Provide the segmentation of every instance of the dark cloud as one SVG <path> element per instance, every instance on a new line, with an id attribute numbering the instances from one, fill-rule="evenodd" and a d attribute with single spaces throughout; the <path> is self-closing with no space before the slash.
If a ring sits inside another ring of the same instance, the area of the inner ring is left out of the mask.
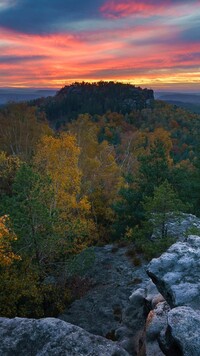
<path id="1" fill-rule="evenodd" d="M 74 21 L 86 19 L 97 18 L 99 15 L 98 7 L 102 5 L 103 0 L 32 0 L 18 0 L 15 6 L 6 9 L 0 12 L 0 26 L 27 33 L 51 33 L 59 30 L 59 27 L 63 25 L 70 27 L 70 23 Z"/>
<path id="2" fill-rule="evenodd" d="M 8 56 L 4 55 L 6 56 L 0 56 L 0 64 L 13 64 L 23 62 L 32 61 L 36 61 L 49 58 L 46 56 L 40 56 L 42 55 L 34 56 Z"/>
<path id="3" fill-rule="evenodd" d="M 0 27 L 3 27 L 17 31 L 33 34 L 45 34 L 59 32 L 64 30 L 69 30 L 69 32 L 73 26 L 73 32 L 75 29 L 79 31 L 77 22 L 84 20 L 94 20 L 102 18 L 102 14 L 100 10 L 105 4 L 109 4 L 110 0 L 13 0 L 12 3 L 16 5 L 6 7 L 0 11 Z M 160 0 L 116 0 L 110 2 L 113 4 L 123 3 L 140 4 L 151 4 L 156 7 L 161 5 L 166 8 L 170 5 L 174 5 L 187 3 L 189 1 L 183 0 L 167 0 L 164 2 Z M 190 4 L 200 3 L 200 0 L 190 0 Z M 9 5 L 9 0 L 4 0 L 5 3 L 7 1 Z"/>
<path id="4" fill-rule="evenodd" d="M 180 41 L 184 42 L 193 43 L 200 43 L 200 21 L 199 24 L 194 24 L 191 28 L 183 30 L 180 37 Z"/>
<path id="5" fill-rule="evenodd" d="M 198 60 L 200 64 L 200 52 L 195 52 L 193 53 L 187 53 L 179 54 L 175 56 L 175 60 L 179 62 L 183 62 L 194 61 Z"/>

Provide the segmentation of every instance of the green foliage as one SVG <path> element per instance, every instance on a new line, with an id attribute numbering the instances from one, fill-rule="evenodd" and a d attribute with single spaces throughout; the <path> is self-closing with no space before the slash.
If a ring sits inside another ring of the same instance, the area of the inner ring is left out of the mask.
<path id="1" fill-rule="evenodd" d="M 169 238 L 170 237 L 167 238 L 149 241 L 144 240 L 146 239 L 140 241 L 137 247 L 143 254 L 145 259 L 147 259 L 149 262 L 152 258 L 156 258 L 158 257 L 163 253 L 174 243 L 175 243 L 175 239 L 171 237 Z"/>
<path id="2" fill-rule="evenodd" d="M 6 211 L 10 216 L 14 230 L 18 237 L 17 246 L 18 250 L 34 259 L 39 265 L 51 254 L 55 247 L 55 241 L 53 233 L 53 224 L 56 218 L 56 212 L 50 209 L 52 197 L 52 192 L 49 177 L 42 178 L 38 173 L 34 172 L 32 168 L 26 164 L 23 164 L 18 170 L 13 183 L 13 196 L 4 196 L 1 203 L 1 208 L 4 214 Z"/>
<path id="3" fill-rule="evenodd" d="M 189 178 L 190 178 L 191 190 L 190 189 L 191 195 L 193 206 L 193 213 L 198 216 L 200 216 L 200 147 L 198 143 L 195 153 L 196 156 L 194 162 L 194 168 Z"/>
<path id="4" fill-rule="evenodd" d="M 16 156 L 10 156 L 5 153 L 6 152 L 0 151 L 0 195 L 4 195 L 4 194 L 8 195 L 12 195 L 12 187 L 15 176 L 17 171 L 22 163 L 20 159 Z"/>
<path id="5" fill-rule="evenodd" d="M 68 276 L 84 276 L 93 265 L 95 261 L 95 254 L 93 249 L 91 248 L 87 249 L 86 249 L 79 254 L 71 257 L 66 263 L 67 268 L 66 268 Z"/>
<path id="6" fill-rule="evenodd" d="M 127 231 L 126 235 L 130 241 L 133 241 L 135 245 L 136 251 L 141 252 L 147 260 L 149 260 L 154 257 L 157 257 L 163 253 L 169 246 L 175 242 L 175 239 L 170 236 L 168 230 L 168 226 L 169 222 L 180 215 L 180 211 L 184 209 L 185 207 L 183 203 L 180 200 L 170 184 L 165 180 L 162 184 L 155 188 L 153 197 L 146 197 L 143 204 L 144 209 L 146 217 L 146 220 L 142 223 L 140 227 L 136 226 L 131 229 Z"/>
<path id="7" fill-rule="evenodd" d="M 180 215 L 180 211 L 181 211 L 185 208 L 184 204 L 180 200 L 170 184 L 165 180 L 162 184 L 155 188 L 153 198 L 147 196 L 144 203 L 144 208 L 148 219 L 150 219 L 154 229 L 154 235 L 160 237 L 164 239 L 168 237 L 168 224 L 170 220 Z"/>
<path id="8" fill-rule="evenodd" d="M 144 196 L 152 196 L 155 187 L 159 185 L 166 179 L 169 177 L 169 168 L 166 151 L 164 144 L 160 139 L 156 139 L 154 143 L 150 147 L 150 153 L 141 155 L 139 158 L 140 165 L 139 170 L 139 181 L 140 189 Z"/>
<path id="9" fill-rule="evenodd" d="M 175 241 L 175 239 L 171 237 L 163 238 L 158 238 L 154 239 L 152 238 L 153 230 L 153 226 L 150 221 L 145 221 L 140 228 L 137 226 L 132 230 L 129 233 L 129 239 L 133 241 L 135 246 L 135 249 L 137 253 L 142 253 L 145 259 L 149 261 L 153 258 L 159 257 L 162 253 L 166 251 Z"/>
<path id="10" fill-rule="evenodd" d="M 188 229 L 187 230 L 185 233 L 185 237 L 189 237 L 187 236 L 192 235 L 200 236 L 200 228 L 195 226 L 193 226 Z"/>
<path id="11" fill-rule="evenodd" d="M 113 224 L 113 233 L 114 239 L 118 238 L 122 238 L 127 230 L 127 229 L 131 228 L 140 223 L 144 215 L 144 210 L 141 203 L 142 201 L 142 195 L 140 191 L 138 191 L 131 183 L 120 189 L 119 194 L 120 199 L 112 206 L 114 210 L 116 215 L 115 220 Z"/>

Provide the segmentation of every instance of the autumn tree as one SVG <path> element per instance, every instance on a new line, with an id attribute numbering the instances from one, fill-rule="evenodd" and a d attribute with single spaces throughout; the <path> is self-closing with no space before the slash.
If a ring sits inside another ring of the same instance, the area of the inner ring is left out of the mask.
<path id="1" fill-rule="evenodd" d="M 50 135 L 51 131 L 47 123 L 42 116 L 37 117 L 36 112 L 36 108 L 28 106 L 26 103 L 14 103 L 6 106 L 0 111 L 0 149 L 4 151 L 9 155 L 18 156 L 25 160 L 29 160 L 33 153 L 36 144 L 42 135 L 49 133 Z"/>
<path id="2" fill-rule="evenodd" d="M 35 166 L 39 172 L 47 174 L 51 179 L 53 187 L 54 193 L 54 200 L 52 204 L 54 208 L 58 207 L 63 209 L 72 208 L 72 207 L 76 208 L 77 202 L 77 197 L 80 191 L 80 185 L 81 173 L 78 167 L 78 159 L 80 151 L 77 145 L 76 140 L 74 136 L 62 133 L 59 137 L 44 136 L 41 140 L 37 147 L 37 151 L 34 160 Z"/>
<path id="3" fill-rule="evenodd" d="M 10 195 L 12 194 L 12 186 L 16 173 L 22 163 L 19 158 L 20 157 L 8 155 L 4 152 L 0 150 L 0 194 L 3 195 L 3 194 Z"/>
<path id="4" fill-rule="evenodd" d="M 56 137 L 44 136 L 41 140 L 37 147 L 37 151 L 34 160 L 35 169 L 43 175 L 44 174 L 48 175 L 51 180 L 51 185 L 53 190 L 53 194 L 50 209 L 57 209 L 59 223 L 56 228 L 59 235 L 64 237 L 60 241 L 61 245 L 63 242 L 63 248 L 76 251 L 76 252 L 87 246 L 95 237 L 95 226 L 91 219 L 91 206 L 86 196 L 81 194 L 81 178 L 82 174 L 78 164 L 80 150 L 77 145 L 76 138 L 71 134 L 63 133 Z"/>
<path id="5" fill-rule="evenodd" d="M 76 135 L 78 143 L 81 149 L 79 160 L 79 166 L 82 172 L 81 187 L 83 193 L 87 195 L 91 203 L 91 205 L 93 216 L 99 227 L 104 225 L 108 229 L 109 224 L 113 221 L 114 215 L 111 207 L 114 201 L 117 197 L 117 193 L 122 183 L 122 179 L 120 167 L 116 164 L 116 154 L 113 146 L 109 145 L 107 141 L 98 142 L 99 127 L 96 123 L 92 122 L 91 118 L 87 115 L 80 115 L 77 121 L 69 125 L 68 126 L 69 131 Z"/>
<path id="6" fill-rule="evenodd" d="M 62 285 L 56 284 L 48 284 L 44 283 L 44 278 L 46 275 L 46 271 L 35 268 L 32 256 L 28 256 L 23 247 L 21 250 L 21 256 L 20 256 L 14 252 L 17 244 L 19 250 L 17 236 L 10 227 L 12 222 L 8 216 L 2 216 L 0 219 L 0 296 L 0 315 L 6 317 L 35 317 L 54 316 L 63 311 L 70 299 L 70 291 Z M 48 308 L 50 304 L 52 308 Z"/>
<path id="7" fill-rule="evenodd" d="M 20 258 L 21 257 L 13 252 L 12 243 L 16 241 L 18 239 L 17 238 L 14 232 L 8 227 L 9 217 L 6 215 L 0 217 L 0 267 L 3 267 L 11 265 L 15 260 L 19 260 Z"/>

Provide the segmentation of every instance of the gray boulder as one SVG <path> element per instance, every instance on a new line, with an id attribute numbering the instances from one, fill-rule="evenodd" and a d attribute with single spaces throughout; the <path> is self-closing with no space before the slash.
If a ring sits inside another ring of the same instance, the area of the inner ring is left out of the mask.
<path id="1" fill-rule="evenodd" d="M 23 355 L 42 356 L 48 356 L 55 355 L 62 356 L 99 356 L 125 356 L 129 354 L 126 351 L 113 342 L 99 336 L 95 336 L 76 326 L 54 318 L 46 318 L 37 320 L 33 319 L 13 318 L 15 319 L 0 318 L 0 355 L 7 356 L 19 356 Z"/>
<path id="2" fill-rule="evenodd" d="M 160 346 L 163 342 L 163 337 L 165 341 L 165 336 L 164 336 L 167 329 L 167 315 L 170 309 L 169 305 L 165 302 L 161 302 L 156 305 L 155 309 L 150 311 L 147 318 L 146 322 L 145 339 L 145 355 L 148 356 L 152 356 L 156 355 L 157 356 L 164 355 L 164 354 L 161 349 Z"/>
<path id="3" fill-rule="evenodd" d="M 123 315 L 123 327 L 116 330 L 116 337 L 122 347 L 126 349 L 132 355 L 141 355 L 145 354 L 145 328 L 146 318 L 149 312 L 153 308 L 159 303 L 164 300 L 154 284 L 150 281 L 146 281 L 142 286 L 132 293 L 129 298 L 130 304 L 124 312 Z"/>
<path id="4" fill-rule="evenodd" d="M 188 306 L 194 309 L 200 309 L 200 237 L 191 235 L 185 242 L 178 242 L 173 245 L 162 255 L 158 258 L 151 261 L 147 268 L 147 272 L 148 274 L 156 285 L 158 289 L 172 308 L 180 305 Z"/>
<path id="5" fill-rule="evenodd" d="M 188 307 L 182 307 L 178 307 L 171 310 L 168 314 L 168 331 L 169 335 L 168 336 L 173 344 L 176 345 L 177 353 L 179 349 L 179 354 L 185 356 L 200 356 L 200 314 Z"/>

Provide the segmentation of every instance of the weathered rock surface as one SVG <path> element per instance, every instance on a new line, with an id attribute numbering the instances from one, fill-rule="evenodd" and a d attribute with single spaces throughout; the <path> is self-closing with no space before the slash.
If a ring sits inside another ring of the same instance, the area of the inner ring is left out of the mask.
<path id="1" fill-rule="evenodd" d="M 146 316 L 148 312 L 145 311 L 146 297 L 148 293 L 145 286 L 151 281 L 146 274 L 145 269 L 145 265 L 137 267 L 135 267 L 131 259 L 126 256 L 128 247 L 117 248 L 112 245 L 108 245 L 103 247 L 95 247 L 93 250 L 96 256 L 94 265 L 90 269 L 86 276 L 93 279 L 93 287 L 83 298 L 75 301 L 72 306 L 59 318 L 71 323 L 77 325 L 94 334 L 103 336 L 118 341 L 131 355 L 136 355 L 139 342 L 145 323 Z M 129 298 L 140 286 L 143 290 L 141 297 Z M 154 285 L 154 294 L 159 294 Z"/>
<path id="2" fill-rule="evenodd" d="M 192 235 L 182 242 L 178 242 L 173 245 L 162 255 L 158 258 L 151 261 L 147 269 L 148 274 L 156 285 L 158 289 L 172 308 L 172 310 L 167 306 L 166 302 L 157 304 L 156 308 L 149 313 L 146 324 L 146 333 L 145 338 L 146 356 L 160 355 L 162 351 L 165 355 L 176 356 L 200 356 L 200 315 L 199 311 L 200 307 L 200 237 Z"/>
<path id="3" fill-rule="evenodd" d="M 93 335 L 78 327 L 57 319 L 51 318 L 39 319 L 41 320 L 16 318 L 14 319 L 0 318 L 0 355 L 5 356 L 19 356 L 23 355 L 42 356 L 52 356 L 50 355 L 59 356 L 125 356 L 129 354 L 115 343 L 98 336 Z"/>
<path id="4" fill-rule="evenodd" d="M 80 300 L 76 300 L 68 310 L 59 319 L 49 318 L 37 320 L 16 318 L 12 319 L 0 318 L 0 355 L 11 356 L 31 355 L 41 356 L 45 355 L 94 356 L 121 356 L 125 355 L 140 356 L 160 356 L 164 355 L 173 356 L 200 356 L 200 317 L 198 313 L 200 308 L 200 236 L 189 236 L 187 240 L 173 245 L 159 258 L 153 259 L 147 268 L 144 263 L 140 266 L 136 267 L 131 259 L 127 257 L 127 247 L 119 248 L 112 245 L 101 247 L 96 247 L 92 250 L 96 257 L 94 263 L 84 275 L 93 281 L 92 287 Z M 146 267 L 153 283 L 146 274 Z"/>
<path id="5" fill-rule="evenodd" d="M 157 289 L 151 281 L 147 281 L 141 285 L 142 286 L 132 293 L 129 299 L 130 300 L 130 304 L 124 312 L 123 319 L 123 333 L 121 329 L 117 329 L 116 332 L 117 339 L 120 341 L 120 345 L 130 352 L 131 355 L 145 355 L 145 335 L 144 330 L 145 326 L 146 318 L 150 310 L 161 301 L 163 301 L 163 297 L 159 293 Z"/>
<path id="6" fill-rule="evenodd" d="M 171 310 L 168 314 L 168 328 L 169 338 L 171 338 L 171 342 L 177 345 L 177 350 L 180 350 L 180 355 L 189 356 L 200 356 L 200 314 L 188 307 L 181 306 L 183 307 L 178 307 Z"/>
<path id="7" fill-rule="evenodd" d="M 123 312 L 130 304 L 129 298 L 132 292 L 138 288 L 143 280 L 149 280 L 149 279 L 145 272 L 145 267 L 134 267 L 133 263 L 126 255 L 127 249 L 126 247 L 115 250 L 111 244 L 103 247 L 96 247 L 92 250 L 95 254 L 95 261 L 93 265 L 85 276 L 93 279 L 93 286 L 85 296 L 79 300 L 76 300 L 66 312 L 60 316 L 61 319 L 81 327 L 92 333 L 103 336 L 121 326 Z"/>
<path id="8" fill-rule="evenodd" d="M 147 271 L 148 275 L 150 276 L 160 292 L 172 308 L 180 305 L 188 306 L 194 309 L 200 309 L 200 237 L 191 235 L 185 242 L 178 242 L 173 245 L 162 255 L 158 258 L 152 260 L 148 266 Z"/>
<path id="9" fill-rule="evenodd" d="M 188 230 L 192 228 L 195 228 L 200 230 L 200 219 L 194 215 L 190 214 L 181 213 L 181 215 L 180 216 L 175 218 L 168 221 L 167 227 L 169 236 L 175 237 L 175 238 L 181 240 L 179 241 L 183 241 Z"/>
<path id="10" fill-rule="evenodd" d="M 154 310 L 151 310 L 147 318 L 146 324 L 145 337 L 145 342 L 144 340 L 145 348 L 145 356 L 157 356 L 164 355 L 164 354 L 161 349 L 160 346 L 163 341 L 162 339 L 166 332 L 168 323 L 167 316 L 170 309 L 169 305 L 164 301 L 157 304 Z"/>

